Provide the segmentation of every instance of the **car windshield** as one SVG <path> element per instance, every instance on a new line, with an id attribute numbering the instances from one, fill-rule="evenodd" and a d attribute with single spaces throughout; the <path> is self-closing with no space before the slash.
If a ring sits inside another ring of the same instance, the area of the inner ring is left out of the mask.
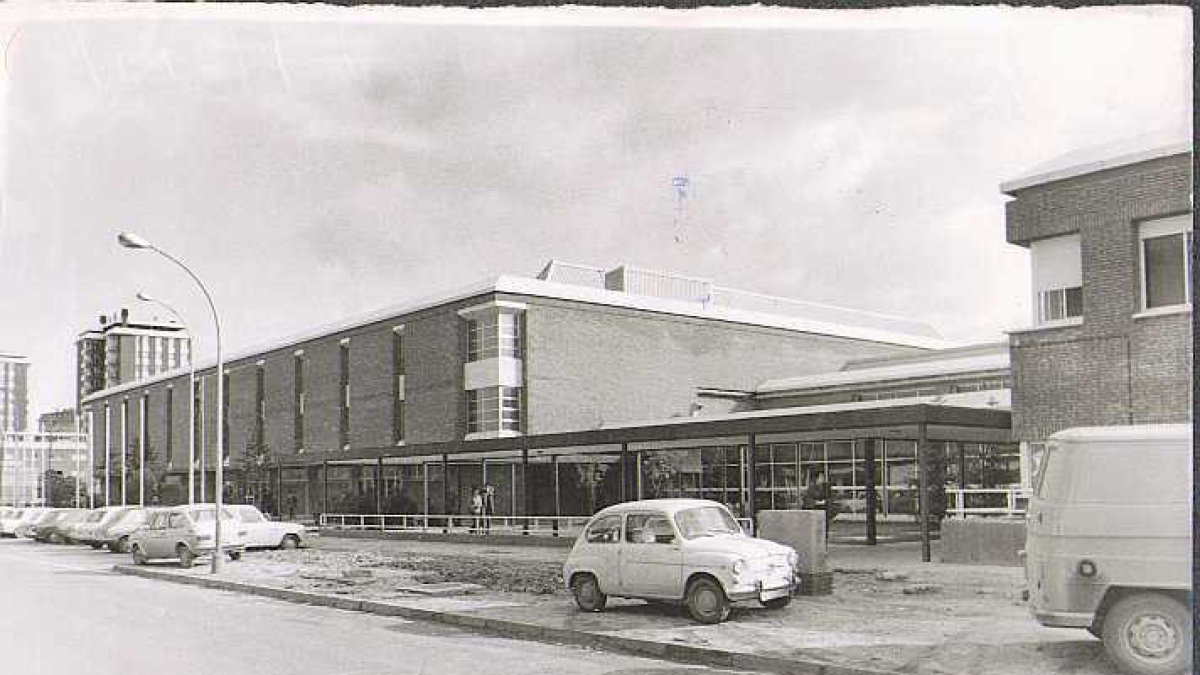
<path id="1" fill-rule="evenodd" d="M 198 523 L 214 521 L 215 507 L 208 507 L 206 508 L 198 508 L 190 510 L 190 514 L 193 520 Z M 222 520 L 233 520 L 236 518 L 229 509 L 222 508 Z"/>
<path id="2" fill-rule="evenodd" d="M 675 514 L 675 521 L 684 539 L 693 539 L 699 537 L 726 534 L 740 534 L 742 530 L 738 524 L 727 511 L 717 506 L 706 506 L 682 510 Z"/>

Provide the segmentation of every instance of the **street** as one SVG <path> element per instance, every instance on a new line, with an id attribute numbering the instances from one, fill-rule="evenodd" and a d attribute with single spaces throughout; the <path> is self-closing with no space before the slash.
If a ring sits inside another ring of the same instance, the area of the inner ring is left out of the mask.
<path id="1" fill-rule="evenodd" d="M 45 546 L 26 540 L 0 539 L 0 671 L 24 675 L 54 675 L 73 673 L 139 675 L 169 671 L 176 675 L 257 673 L 261 675 L 408 674 L 540 673 L 626 675 L 713 674 L 721 671 L 581 649 L 483 636 L 440 625 L 294 604 L 119 575 L 110 571 L 113 564 L 128 562 L 126 557 L 77 546 Z"/>

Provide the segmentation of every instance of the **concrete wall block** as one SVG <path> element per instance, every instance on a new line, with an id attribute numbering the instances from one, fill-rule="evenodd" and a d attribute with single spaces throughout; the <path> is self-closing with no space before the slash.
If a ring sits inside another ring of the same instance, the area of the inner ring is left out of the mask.
<path id="1" fill-rule="evenodd" d="M 304 346 L 304 364 L 303 383 L 305 398 L 305 449 L 320 451 L 339 450 L 343 447 L 339 438 L 340 410 L 340 349 L 337 335 L 324 339 L 308 343 Z"/>
<path id="2" fill-rule="evenodd" d="M 1022 564 L 1017 553 L 1025 548 L 1026 527 L 1023 520 L 992 518 L 947 518 L 941 522 L 942 563 L 1003 565 L 1018 566 Z"/>
<path id="3" fill-rule="evenodd" d="M 422 314 L 405 321 L 406 374 L 405 379 L 405 425 L 406 441 L 412 443 L 442 442 L 461 439 L 466 432 L 465 407 L 465 395 L 462 388 L 462 366 L 465 356 L 464 321 L 456 313 L 457 305 Z"/>
<path id="4" fill-rule="evenodd" d="M 264 399 L 266 410 L 266 421 L 265 436 L 266 442 L 276 457 L 294 455 L 295 451 L 295 370 L 293 353 L 289 352 L 276 352 L 264 359 Z"/>
<path id="5" fill-rule="evenodd" d="M 811 510 L 765 510 L 757 512 L 758 537 L 790 546 L 796 550 L 800 557 L 799 570 L 800 574 L 819 574 L 827 571 L 826 515 L 823 511 Z"/>
<path id="6" fill-rule="evenodd" d="M 393 380 L 392 331 L 390 327 L 378 327 L 370 331 L 355 334 L 350 343 L 350 442 L 352 447 L 378 447 L 391 444 Z"/>

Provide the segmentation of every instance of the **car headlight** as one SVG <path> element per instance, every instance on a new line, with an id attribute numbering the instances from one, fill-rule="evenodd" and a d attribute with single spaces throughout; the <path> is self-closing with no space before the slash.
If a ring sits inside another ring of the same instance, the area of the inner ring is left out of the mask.
<path id="1" fill-rule="evenodd" d="M 747 565 L 745 560 L 739 558 L 734 560 L 731 566 L 731 570 L 734 577 L 739 577 L 746 571 Z"/>

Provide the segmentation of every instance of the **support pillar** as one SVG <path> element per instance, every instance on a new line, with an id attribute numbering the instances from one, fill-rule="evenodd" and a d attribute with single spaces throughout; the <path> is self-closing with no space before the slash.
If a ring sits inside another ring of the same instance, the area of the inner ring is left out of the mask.
<path id="1" fill-rule="evenodd" d="M 877 545 L 877 494 L 876 489 L 878 481 L 876 462 L 876 439 L 861 439 L 865 467 L 865 484 L 866 492 L 865 497 L 866 519 L 866 544 L 871 545 Z"/>
<path id="2" fill-rule="evenodd" d="M 629 462 L 628 451 L 628 443 L 622 443 L 620 453 L 620 483 L 619 498 L 621 502 L 629 501 L 629 483 L 628 466 Z"/>
<path id="3" fill-rule="evenodd" d="M 448 454 L 443 453 L 441 458 L 442 474 L 442 491 L 443 513 L 447 515 L 443 520 L 443 533 L 449 533 L 450 519 L 448 515 L 450 511 L 449 502 L 449 486 L 448 463 Z"/>
<path id="4" fill-rule="evenodd" d="M 930 508 L 928 491 L 929 453 L 926 423 L 922 422 L 918 424 L 917 460 L 918 470 L 918 497 L 922 558 L 922 562 L 931 562 Z"/>
<path id="5" fill-rule="evenodd" d="M 383 512 L 383 457 L 377 459 L 375 470 L 375 497 L 376 513 L 381 514 L 380 524 L 382 530 L 384 525 L 382 516 Z"/>
<path id="6" fill-rule="evenodd" d="M 748 435 L 747 446 L 747 460 L 748 474 L 747 478 L 748 492 L 748 498 L 745 511 L 747 516 L 751 521 L 752 527 L 754 531 L 750 534 L 755 535 L 757 530 L 756 505 L 757 480 L 756 445 L 756 435 L 752 433 Z"/>
<path id="7" fill-rule="evenodd" d="M 521 449 L 520 482 L 521 498 L 519 502 L 521 505 L 521 516 L 528 516 L 530 512 L 529 496 L 529 492 L 527 488 L 529 457 L 529 449 L 527 443 Z M 529 534 L 529 522 L 526 518 L 522 520 L 523 526 L 522 532 L 525 536 Z M 517 489 L 515 485 L 513 489 Z"/>
<path id="8" fill-rule="evenodd" d="M 329 465 L 327 460 L 322 460 L 322 508 L 321 510 L 323 515 L 328 513 L 329 503 L 329 476 L 328 478 Z"/>

